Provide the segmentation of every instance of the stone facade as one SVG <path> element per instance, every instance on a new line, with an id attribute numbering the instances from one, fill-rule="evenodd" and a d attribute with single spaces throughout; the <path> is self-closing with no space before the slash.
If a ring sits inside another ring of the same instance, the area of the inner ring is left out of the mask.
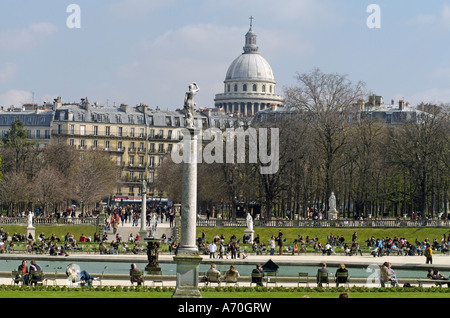
<path id="1" fill-rule="evenodd" d="M 132 107 L 125 105 L 118 107 L 104 107 L 90 104 L 87 98 L 78 103 L 63 104 L 57 100 L 55 104 L 54 117 L 52 124 L 51 135 L 52 143 L 61 143 L 70 145 L 81 151 L 96 150 L 107 151 L 111 156 L 113 161 L 122 168 L 120 181 L 114 197 L 114 201 L 135 202 L 141 202 L 143 180 L 147 181 L 147 195 L 150 200 L 154 199 L 159 201 L 164 195 L 154 187 L 154 182 L 158 168 L 162 163 L 166 155 L 171 152 L 180 140 L 180 129 L 184 127 L 184 113 L 180 111 L 165 111 L 158 109 L 150 109 L 147 105 L 143 104 Z M 203 127 L 207 125 L 207 118 L 200 113 L 195 113 L 195 122 L 197 127 Z"/>

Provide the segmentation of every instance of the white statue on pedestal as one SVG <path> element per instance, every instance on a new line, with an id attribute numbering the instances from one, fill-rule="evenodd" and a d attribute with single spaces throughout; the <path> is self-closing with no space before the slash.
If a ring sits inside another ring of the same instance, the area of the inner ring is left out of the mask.
<path id="1" fill-rule="evenodd" d="M 334 193 L 335 192 L 331 192 L 331 195 L 329 199 L 329 210 L 332 211 L 336 211 L 336 199 Z"/>
<path id="2" fill-rule="evenodd" d="M 247 229 L 249 230 L 253 230 L 253 219 L 250 213 L 247 213 L 246 221 L 247 225 Z"/>
<path id="3" fill-rule="evenodd" d="M 336 198 L 333 191 L 332 193 L 331 191 L 331 195 L 329 199 L 329 205 L 328 216 L 328 220 L 333 220 L 337 219 L 338 215 L 338 212 L 336 208 Z"/>
<path id="4" fill-rule="evenodd" d="M 31 227 L 29 228 L 33 227 L 33 218 L 34 214 L 31 210 L 28 214 L 27 218 L 28 222 L 27 227 Z"/>

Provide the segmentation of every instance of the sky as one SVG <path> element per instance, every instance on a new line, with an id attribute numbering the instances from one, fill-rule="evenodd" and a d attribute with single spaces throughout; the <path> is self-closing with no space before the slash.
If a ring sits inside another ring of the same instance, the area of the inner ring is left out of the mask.
<path id="1" fill-rule="evenodd" d="M 450 1 L 362 0 L 170 0 L 40 0 L 1 0 L 0 5 L 0 106 L 20 106 L 24 103 L 51 102 L 60 95 L 64 103 L 77 102 L 86 97 L 92 103 L 108 106 L 147 104 L 152 108 L 174 110 L 183 106 L 184 96 L 190 82 L 197 82 L 201 89 L 195 98 L 198 107 L 214 107 L 214 95 L 223 92 L 225 75 L 230 64 L 243 52 L 244 40 L 252 16 L 260 54 L 271 64 L 277 84 L 276 93 L 283 95 L 285 88 L 298 85 L 296 75 L 318 68 L 323 72 L 346 75 L 352 82 L 363 81 L 371 93 L 383 96 L 385 101 L 402 99 L 416 105 L 421 102 L 450 103 Z"/>

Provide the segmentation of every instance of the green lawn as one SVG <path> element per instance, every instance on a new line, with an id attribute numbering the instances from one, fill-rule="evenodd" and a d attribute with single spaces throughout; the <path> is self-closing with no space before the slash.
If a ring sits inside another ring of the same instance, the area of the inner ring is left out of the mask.
<path id="1" fill-rule="evenodd" d="M 301 234 L 305 239 L 307 235 L 311 238 L 318 237 L 322 244 L 326 243 L 327 236 L 331 234 L 338 236 L 343 235 L 346 240 L 350 241 L 353 233 L 357 231 L 358 239 L 361 245 L 371 236 L 376 238 L 391 237 L 405 237 L 409 242 L 414 242 L 416 238 L 422 240 L 428 237 L 431 241 L 435 238 L 440 242 L 441 238 L 443 234 L 450 235 L 450 229 L 440 228 L 337 228 L 276 228 L 258 227 L 253 229 L 255 230 L 255 237 L 258 233 L 262 240 L 267 242 L 271 235 L 277 236 L 279 230 L 282 230 L 284 239 L 286 237 L 286 243 L 292 243 Z M 98 228 L 94 226 L 80 225 L 48 225 L 36 226 L 36 236 L 43 232 L 49 239 L 53 233 L 62 240 L 68 232 L 72 232 L 77 240 L 81 234 L 93 237 Z M 205 232 L 207 241 L 212 241 L 215 235 L 224 235 L 227 241 L 234 234 L 238 239 L 243 237 L 244 228 L 240 227 L 197 227 L 197 237 L 200 237 L 202 232 Z M 3 225 L 4 230 L 11 235 L 15 233 L 24 233 L 26 229 L 25 226 L 7 225 Z"/>
<path id="2" fill-rule="evenodd" d="M 301 234 L 305 239 L 307 235 L 311 238 L 317 237 L 323 244 L 327 242 L 327 237 L 331 234 L 338 236 L 344 236 L 346 241 L 350 241 L 354 232 L 357 232 L 358 241 L 362 245 L 370 237 L 374 235 L 375 239 L 388 237 L 392 238 L 396 237 L 405 238 L 410 242 L 414 242 L 416 238 L 422 240 L 428 237 L 431 241 L 435 238 L 440 242 L 442 235 L 450 233 L 450 229 L 440 228 L 278 228 L 274 227 L 272 228 L 263 227 L 259 228 L 254 228 L 255 237 L 258 233 L 263 241 L 267 242 L 271 235 L 278 236 L 278 231 L 282 230 L 284 239 L 285 237 L 287 243 L 291 243 Z M 229 227 L 214 228 L 204 227 L 197 227 L 197 236 L 200 237 L 203 230 L 205 232 L 207 241 L 211 241 L 215 235 L 224 235 L 227 241 L 233 235 L 242 239 L 244 230 L 243 228 Z"/>
<path id="3" fill-rule="evenodd" d="M 416 239 L 422 241 L 427 238 L 432 242 L 435 238 L 440 244 L 443 234 L 449 235 L 450 229 L 440 228 L 274 228 L 261 227 L 259 228 L 254 228 L 255 236 L 259 234 L 261 241 L 268 245 L 268 241 L 271 236 L 277 236 L 280 229 L 283 234 L 283 239 L 286 239 L 284 246 L 288 246 L 293 243 L 296 238 L 300 235 L 305 239 L 308 235 L 311 239 L 317 237 L 324 247 L 327 241 L 327 237 L 331 234 L 335 236 L 343 236 L 346 242 L 351 242 L 353 233 L 357 231 L 357 240 L 361 247 L 364 253 L 370 252 L 366 242 L 370 237 L 379 238 L 406 238 L 410 243 L 415 244 Z M 197 227 L 197 237 L 201 236 L 204 230 L 206 241 L 211 242 L 216 235 L 224 235 L 226 243 L 233 235 L 242 241 L 244 228 L 228 227 L 215 228 L 203 227 Z M 306 247 L 307 252 L 314 252 L 313 243 L 311 243 Z M 249 246 L 243 246 L 247 252 L 252 248 Z M 343 252 L 337 248 L 336 252 Z"/>
<path id="4" fill-rule="evenodd" d="M 204 289 L 200 288 L 202 298 L 207 299 L 266 299 L 301 298 L 305 297 L 310 298 L 338 298 L 341 292 L 345 292 L 352 298 L 370 299 L 381 298 L 390 299 L 395 298 L 399 299 L 420 298 L 450 298 L 450 290 L 446 288 L 421 288 L 415 287 L 407 289 L 403 288 L 352 288 L 348 289 L 340 288 L 314 288 L 310 289 L 304 288 L 276 288 L 270 289 L 264 288 L 260 289 L 250 288 L 234 289 L 231 287 L 219 289 L 209 288 Z M 15 288 L 8 289 L 0 286 L 0 298 L 49 298 L 53 299 L 62 298 L 88 298 L 92 299 L 99 298 L 171 298 L 173 293 L 173 288 L 156 289 L 128 288 L 116 288 L 118 287 L 106 288 L 104 290 L 83 288 L 63 288 L 58 290 L 41 288 L 34 289 L 30 287 L 26 290 Z"/>
<path id="5" fill-rule="evenodd" d="M 431 241 L 436 238 L 440 243 L 443 234 L 450 235 L 450 229 L 440 228 L 338 228 L 276 228 L 258 227 L 253 230 L 255 230 L 255 236 L 259 234 L 261 241 L 267 243 L 268 239 L 273 235 L 277 236 L 279 230 L 282 230 L 286 246 L 290 244 L 301 234 L 305 239 L 308 236 L 313 239 L 317 236 L 322 245 L 326 243 L 328 235 L 332 234 L 336 236 L 344 236 L 346 241 L 350 241 L 354 232 L 357 232 L 358 241 L 363 249 L 363 252 L 367 252 L 365 241 L 370 237 L 379 238 L 387 238 L 402 237 L 413 243 L 415 242 L 416 238 L 421 241 L 428 237 Z M 98 228 L 94 226 L 80 225 L 42 225 L 36 227 L 36 236 L 43 232 L 48 239 L 53 233 L 63 241 L 65 235 L 70 231 L 77 240 L 82 234 L 93 237 Z M 244 228 L 240 227 L 197 227 L 197 237 L 201 237 L 203 230 L 206 236 L 206 241 L 212 241 L 215 235 L 224 236 L 226 243 L 233 235 L 242 240 Z M 24 233 L 26 229 L 25 226 L 5 225 L 3 229 L 11 235 L 15 233 Z M 92 243 L 88 244 L 78 243 L 85 250 L 91 250 L 93 247 L 98 248 L 98 243 Z M 162 244 L 161 249 L 162 253 L 168 252 L 168 245 Z M 25 243 L 15 245 L 17 250 L 21 249 L 25 250 Z M 239 244 L 249 252 L 251 247 Z M 308 252 L 313 252 L 312 243 L 307 249 Z"/>

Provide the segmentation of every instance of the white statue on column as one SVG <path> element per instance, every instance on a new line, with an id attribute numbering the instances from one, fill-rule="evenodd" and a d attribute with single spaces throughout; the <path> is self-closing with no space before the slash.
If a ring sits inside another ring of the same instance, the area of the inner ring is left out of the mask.
<path id="1" fill-rule="evenodd" d="M 196 82 L 192 82 L 189 86 L 189 90 L 185 95 L 184 105 L 185 113 L 186 127 L 189 128 L 194 128 L 194 108 L 196 105 L 194 101 L 194 97 L 199 90 L 198 84 Z"/>
<path id="2" fill-rule="evenodd" d="M 147 182 L 144 178 L 142 188 L 142 193 L 145 194 L 147 193 Z"/>

